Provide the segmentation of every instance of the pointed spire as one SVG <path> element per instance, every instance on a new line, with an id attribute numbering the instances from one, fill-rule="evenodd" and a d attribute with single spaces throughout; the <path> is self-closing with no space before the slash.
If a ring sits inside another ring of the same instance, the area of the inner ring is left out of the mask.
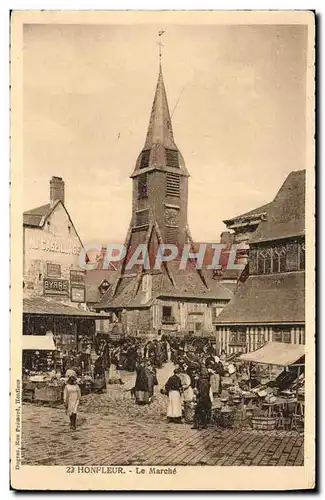
<path id="1" fill-rule="evenodd" d="M 170 115 L 167 98 L 163 77 L 161 59 L 159 60 L 159 71 L 158 80 L 155 93 L 146 139 L 145 144 L 145 149 L 151 149 L 153 145 L 159 144 L 164 146 L 166 148 L 178 150 L 174 140 Z"/>

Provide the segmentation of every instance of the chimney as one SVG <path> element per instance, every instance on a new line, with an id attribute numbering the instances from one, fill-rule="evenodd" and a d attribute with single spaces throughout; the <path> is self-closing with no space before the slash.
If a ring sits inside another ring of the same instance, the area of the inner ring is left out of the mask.
<path id="1" fill-rule="evenodd" d="M 64 197 L 65 199 L 64 192 L 64 182 L 62 178 L 60 177 L 52 176 L 52 178 L 50 181 L 50 198 L 51 206 L 53 206 L 56 201 L 60 200 L 64 205 Z"/>
<path id="2" fill-rule="evenodd" d="M 220 236 L 220 242 L 221 244 L 225 244 L 228 247 L 230 247 L 234 240 L 234 236 L 232 233 L 228 232 L 222 232 Z"/>

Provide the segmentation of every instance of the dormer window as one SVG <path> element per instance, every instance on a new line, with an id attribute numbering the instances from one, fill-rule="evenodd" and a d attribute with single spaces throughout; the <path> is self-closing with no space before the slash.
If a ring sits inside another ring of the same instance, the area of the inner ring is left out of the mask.
<path id="1" fill-rule="evenodd" d="M 101 296 L 103 296 L 108 290 L 111 286 L 111 285 L 107 280 L 103 280 L 103 281 L 99 286 L 99 291 Z"/>

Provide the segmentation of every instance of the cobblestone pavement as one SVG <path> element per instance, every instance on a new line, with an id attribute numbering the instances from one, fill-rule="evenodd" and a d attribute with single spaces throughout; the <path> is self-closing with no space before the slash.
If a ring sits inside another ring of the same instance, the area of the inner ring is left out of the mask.
<path id="1" fill-rule="evenodd" d="M 132 387 L 133 376 L 126 373 L 123 377 L 126 383 L 122 386 L 110 386 L 107 393 L 90 395 L 82 397 L 78 419 L 78 427 L 76 431 L 69 430 L 68 419 L 62 406 L 55 408 L 27 403 L 23 405 L 22 420 L 22 463 L 32 465 L 213 465 L 238 466 L 257 465 L 266 466 L 303 465 L 303 435 L 296 432 L 282 431 L 254 431 L 249 428 L 222 429 L 215 426 L 199 431 L 186 424 L 181 425 L 167 424 L 166 419 L 167 398 L 157 390 L 156 397 L 152 405 L 143 407 L 135 405 L 128 390 Z M 170 372 L 170 367 L 164 367 L 157 375 L 161 386 Z"/>

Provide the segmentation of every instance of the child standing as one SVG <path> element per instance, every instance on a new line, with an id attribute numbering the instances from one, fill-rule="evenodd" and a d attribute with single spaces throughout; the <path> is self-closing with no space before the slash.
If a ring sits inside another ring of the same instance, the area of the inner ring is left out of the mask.
<path id="1" fill-rule="evenodd" d="M 76 429 L 76 425 L 77 411 L 79 404 L 81 393 L 79 386 L 76 383 L 76 378 L 72 375 L 68 380 L 66 385 L 64 389 L 64 400 L 66 411 L 69 416 L 70 420 L 70 427 L 74 430 Z"/>

